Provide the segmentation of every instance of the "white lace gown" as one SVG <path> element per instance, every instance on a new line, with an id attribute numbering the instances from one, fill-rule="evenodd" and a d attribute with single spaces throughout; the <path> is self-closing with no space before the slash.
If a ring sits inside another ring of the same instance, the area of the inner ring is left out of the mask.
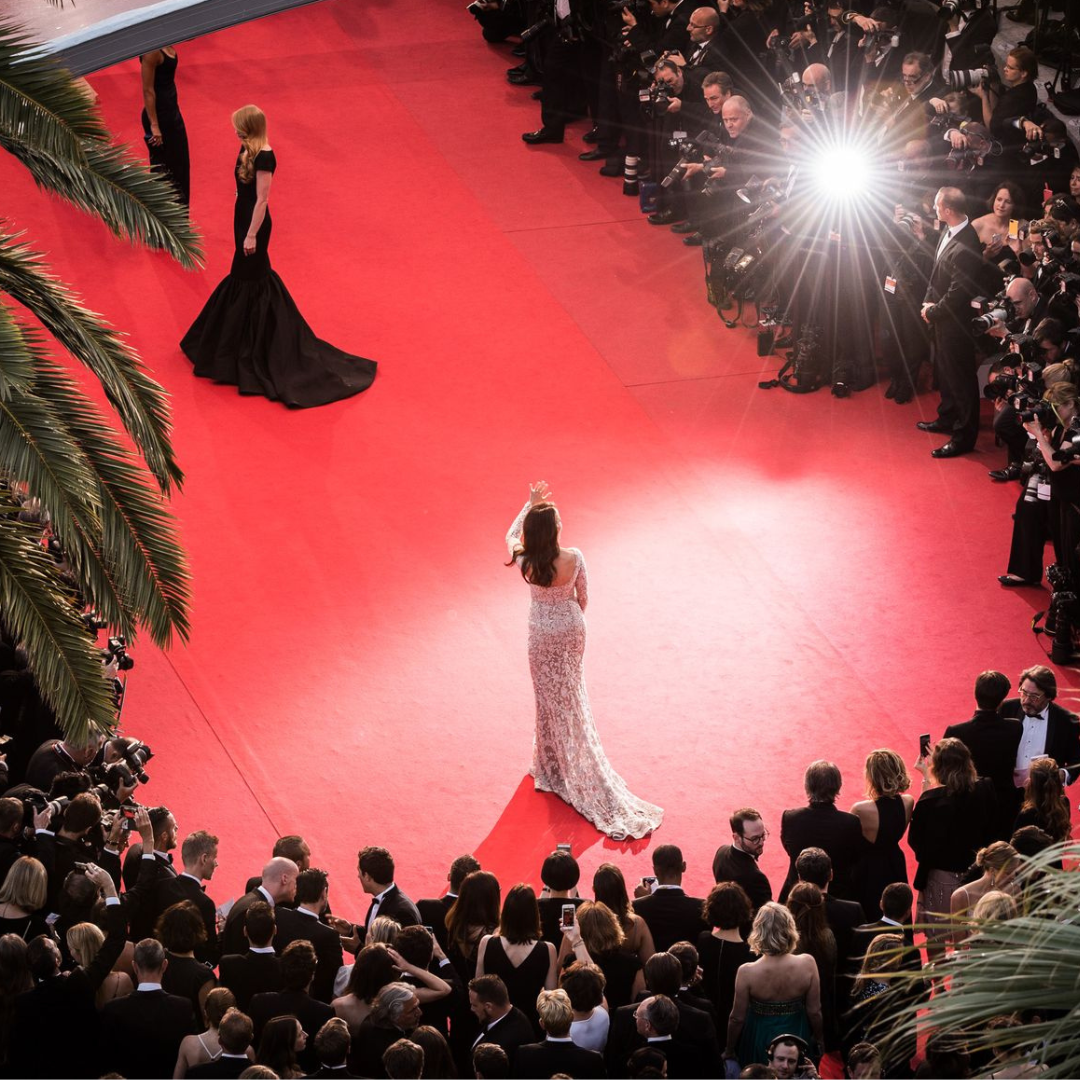
<path id="1" fill-rule="evenodd" d="M 531 772 L 537 790 L 552 792 L 562 798 L 600 831 L 616 839 L 644 837 L 660 825 L 664 810 L 634 796 L 606 758 L 591 712 L 584 677 L 585 622 L 583 613 L 588 601 L 587 578 L 583 556 L 578 549 L 569 549 L 576 559 L 573 577 L 566 585 L 546 587 L 530 584 L 531 602 L 529 617 L 528 654 L 536 702 L 536 725 Z M 506 537 L 511 556 L 519 544 L 524 517 L 529 508 L 527 503 L 512 525 Z"/>

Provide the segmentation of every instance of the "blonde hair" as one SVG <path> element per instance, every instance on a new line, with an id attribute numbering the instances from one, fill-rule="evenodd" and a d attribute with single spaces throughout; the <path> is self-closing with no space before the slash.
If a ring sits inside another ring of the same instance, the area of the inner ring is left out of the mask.
<path id="1" fill-rule="evenodd" d="M 876 936 L 869 944 L 858 975 L 852 989 L 853 996 L 861 991 L 864 985 L 873 981 L 883 981 L 882 977 L 899 969 L 905 940 L 901 934 L 884 933 Z"/>
<path id="2" fill-rule="evenodd" d="M 910 780 L 905 763 L 900 755 L 891 749 L 878 749 L 871 752 L 866 759 L 865 770 L 867 792 L 873 799 L 898 795 L 908 790 L 910 786 Z"/>
<path id="3" fill-rule="evenodd" d="M 66 942 L 69 950 L 80 966 L 86 968 L 93 962 L 104 942 L 105 936 L 101 929 L 94 924 L 86 922 L 82 922 L 69 928 L 66 934 Z"/>
<path id="4" fill-rule="evenodd" d="M 622 947 L 625 941 L 625 935 L 617 917 L 605 903 L 597 901 L 585 901 L 577 908 L 577 921 L 582 937 L 589 952 L 593 956 L 606 954 Z"/>
<path id="5" fill-rule="evenodd" d="M 1011 867 L 1018 859 L 1018 854 L 1010 843 L 1003 841 L 995 841 L 988 846 L 979 850 L 975 858 L 975 863 L 978 868 L 996 875 L 1002 871 Z"/>
<path id="6" fill-rule="evenodd" d="M 250 184 L 254 175 L 254 162 L 257 155 L 267 144 L 267 124 L 265 115 L 256 105 L 245 105 L 233 113 L 231 118 L 234 128 L 240 135 L 243 147 L 240 158 L 239 177 L 242 182 Z"/>
<path id="7" fill-rule="evenodd" d="M 799 943 L 799 933 L 794 919 L 788 908 L 778 903 L 769 901 L 762 906 L 755 917 L 747 942 L 752 951 L 759 955 L 785 955 L 794 952 Z"/>
<path id="8" fill-rule="evenodd" d="M 1018 905 L 1014 897 L 1007 893 L 1000 890 L 991 890 L 978 900 L 972 912 L 972 918 L 976 921 L 1005 921 L 1017 917 L 1019 912 Z"/>
<path id="9" fill-rule="evenodd" d="M 380 916 L 375 917 L 368 928 L 364 940 L 367 945 L 382 943 L 392 947 L 401 928 L 400 924 L 390 916 Z"/>
<path id="10" fill-rule="evenodd" d="M 542 990 L 538 996 L 536 1003 L 537 1014 L 546 1033 L 556 1038 L 564 1037 L 569 1033 L 573 1018 L 573 1008 L 568 994 L 562 988 L 551 990 Z"/>
<path id="11" fill-rule="evenodd" d="M 14 862 L 6 877 L 0 890 L 0 903 L 10 903 L 30 913 L 37 911 L 44 907 L 47 897 L 47 876 L 43 864 L 35 858 L 23 855 Z"/>

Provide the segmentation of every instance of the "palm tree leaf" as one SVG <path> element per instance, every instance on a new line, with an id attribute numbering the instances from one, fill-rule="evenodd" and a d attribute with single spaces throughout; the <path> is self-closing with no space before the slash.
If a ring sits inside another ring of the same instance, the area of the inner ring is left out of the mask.
<path id="1" fill-rule="evenodd" d="M 92 732 L 108 731 L 116 719 L 111 686 L 103 676 L 104 671 L 98 652 L 73 607 L 62 599 L 62 585 L 54 565 L 38 541 L 35 531 L 10 517 L 0 517 L 0 604 L 7 629 L 25 646 L 29 668 L 45 701 L 51 706 L 65 735 L 80 741 Z"/>
<path id="2" fill-rule="evenodd" d="M 0 23 L 0 132 L 54 158 L 65 158 L 76 163 L 84 160 L 83 140 L 108 140 L 109 134 L 92 103 L 74 82 L 71 75 L 49 56 L 18 27 L 10 23 Z"/>
<path id="3" fill-rule="evenodd" d="M 24 391 L 31 385 L 34 374 L 34 355 L 21 331 L 7 307 L 0 303 L 0 401 L 6 401 L 13 392 L 20 390 Z"/>
<path id="4" fill-rule="evenodd" d="M 104 418 L 63 370 L 48 360 L 41 363 L 36 388 L 46 398 L 58 421 L 83 456 L 91 473 L 95 508 L 100 520 L 102 562 L 110 583 L 115 585 L 117 595 L 107 599 L 121 604 L 125 613 L 124 632 L 134 639 L 137 621 L 145 624 L 154 641 L 164 648 L 175 634 L 186 640 L 189 632 L 187 609 L 190 599 L 190 578 L 183 549 L 176 538 L 176 525 L 163 494 L 148 481 L 144 469 L 136 456 L 120 442 Z M 99 606 L 96 590 L 93 599 L 105 620 L 112 621 L 104 606 Z M 93 578 L 90 585 L 105 588 L 106 582 Z"/>
<path id="5" fill-rule="evenodd" d="M 70 290 L 45 270 L 41 255 L 19 242 L 16 237 L 0 232 L 0 288 L 28 308 L 59 342 L 94 373 L 130 435 L 140 449 L 163 491 L 169 493 L 173 482 L 179 487 L 183 478 L 169 440 L 170 421 L 165 390 L 143 371 L 137 357 L 99 317 L 82 306 Z"/>
<path id="6" fill-rule="evenodd" d="M 132 157 L 128 148 L 89 140 L 83 143 L 85 161 L 82 165 L 46 154 L 0 131 L 0 144 L 26 165 L 39 187 L 51 191 L 81 209 L 101 219 L 115 234 L 137 244 L 164 251 L 188 270 L 202 266 L 201 242 L 188 217 L 187 211 L 177 202 L 171 184 Z"/>

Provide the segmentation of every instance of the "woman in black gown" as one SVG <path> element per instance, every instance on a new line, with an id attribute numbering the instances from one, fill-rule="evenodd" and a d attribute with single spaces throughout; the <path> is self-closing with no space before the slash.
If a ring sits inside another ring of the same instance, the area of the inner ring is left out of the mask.
<path id="1" fill-rule="evenodd" d="M 316 337 L 270 264 L 268 248 L 272 225 L 268 199 L 277 160 L 267 142 L 265 114 L 252 104 L 235 111 L 231 120 L 243 145 L 235 165 L 234 256 L 230 272 L 218 286 L 181 342 L 181 348 L 193 363 L 195 374 L 238 387 L 241 394 L 259 394 L 294 407 L 318 406 L 364 391 L 375 378 L 376 362 L 346 353 Z"/>
<path id="2" fill-rule="evenodd" d="M 151 166 L 159 170 L 172 184 L 181 203 L 188 207 L 190 200 L 190 165 L 188 141 L 184 121 L 179 109 L 175 77 L 178 61 L 176 49 L 171 45 L 140 55 L 144 107 L 141 118 Z"/>

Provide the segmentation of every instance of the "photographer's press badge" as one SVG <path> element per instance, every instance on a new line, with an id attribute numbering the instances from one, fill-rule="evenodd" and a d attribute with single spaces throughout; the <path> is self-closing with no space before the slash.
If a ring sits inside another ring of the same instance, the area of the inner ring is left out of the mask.
<path id="1" fill-rule="evenodd" d="M 897 279 L 892 276 L 886 275 L 884 282 L 884 292 L 895 295 L 897 287 Z"/>

